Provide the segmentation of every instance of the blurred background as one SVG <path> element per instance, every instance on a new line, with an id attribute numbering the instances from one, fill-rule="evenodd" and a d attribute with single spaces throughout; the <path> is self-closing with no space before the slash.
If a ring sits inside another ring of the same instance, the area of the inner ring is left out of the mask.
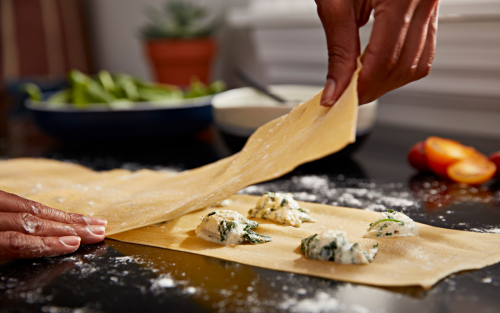
<path id="1" fill-rule="evenodd" d="M 198 28 L 183 32 L 168 23 L 177 17 L 189 20 L 190 11 L 167 12 L 166 6 L 173 1 L 151 0 L 0 0 L 1 71 L 1 131 L 4 149 L 8 138 L 12 156 L 16 149 L 26 149 L 17 137 L 37 133 L 40 128 L 53 135 L 36 139 L 28 145 L 33 149 L 41 142 L 54 140 L 54 130 L 47 129 L 47 124 L 53 125 L 62 118 L 48 119 L 37 115 L 41 109 L 33 108 L 36 123 L 26 127 L 27 116 L 21 85 L 26 82 L 35 82 L 43 91 L 53 92 L 67 87 L 74 88 L 76 77 L 72 82 L 67 80 L 68 71 L 75 69 L 87 74 L 95 74 L 102 70 L 113 73 L 123 73 L 134 77 L 140 96 L 132 98 L 125 87 L 118 92 L 119 83 L 115 77 L 116 90 L 110 93 L 112 98 L 106 107 L 123 110 L 135 108 L 130 102 L 153 101 L 141 93 L 143 88 L 158 87 L 145 84 L 156 81 L 177 85 L 185 94 L 168 97 L 193 98 L 213 95 L 224 89 L 243 87 L 248 84 L 235 75 L 237 69 L 264 86 L 289 84 L 321 87 L 324 83 L 327 65 L 327 56 L 325 36 L 313 0 L 198 0 L 182 1 L 202 10 L 204 14 L 193 18 L 199 20 Z M 500 136 L 500 0 L 441 0 L 437 53 L 431 73 L 427 78 L 392 92 L 379 99 L 375 125 L 388 125 L 401 128 L 496 138 Z M 172 39 L 177 42 L 199 40 L 198 46 L 162 47 L 158 42 Z M 365 46 L 370 36 L 371 22 L 361 29 L 362 42 Z M 205 89 L 199 95 L 191 79 L 194 74 Z M 166 60 L 167 55 L 176 49 L 185 59 Z M 228 87 L 215 86 L 213 90 L 207 86 L 218 79 Z M 58 110 L 65 106 L 53 105 L 51 109 Z M 107 89 L 100 76 L 100 88 Z M 106 133 L 111 130 L 98 129 L 98 133 Z M 92 124 L 99 118 L 90 117 Z M 203 105 L 192 101 L 188 105 Z"/>

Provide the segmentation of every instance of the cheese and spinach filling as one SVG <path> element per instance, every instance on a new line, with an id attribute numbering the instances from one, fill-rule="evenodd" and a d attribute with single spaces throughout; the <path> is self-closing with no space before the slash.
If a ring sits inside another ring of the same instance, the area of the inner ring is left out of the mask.
<path id="1" fill-rule="evenodd" d="M 315 234 L 306 238 L 301 240 L 301 248 L 302 252 L 307 258 L 328 261 L 332 261 L 344 264 L 368 264 L 373 260 L 378 251 L 378 244 L 375 245 L 367 251 L 360 250 L 358 242 L 353 244 L 348 241 L 346 237 L 346 232 L 337 230 L 328 230 L 319 234 Z"/>
<path id="2" fill-rule="evenodd" d="M 279 193 L 265 192 L 258 201 L 255 208 L 248 210 L 249 217 L 267 219 L 272 220 L 287 226 L 300 227 L 302 222 L 316 222 L 310 215 L 310 211 L 307 209 L 301 208 L 299 204 L 293 198 L 292 194 L 288 193 Z"/>
<path id="3" fill-rule="evenodd" d="M 202 217 L 202 221 L 196 228 L 195 232 L 197 236 L 208 241 L 223 245 L 242 244 L 240 243 L 248 242 L 254 244 L 263 243 L 271 241 L 271 237 L 258 234 L 251 230 L 258 227 L 258 223 L 246 218 L 242 215 L 234 211 L 228 210 L 222 210 L 209 213 L 207 216 Z"/>
<path id="4" fill-rule="evenodd" d="M 416 223 L 410 218 L 402 212 L 397 212 L 393 210 L 389 210 L 386 212 L 382 212 L 380 217 L 378 219 L 371 223 L 364 237 L 367 238 L 400 237 L 414 236 L 418 236 L 418 229 Z"/>

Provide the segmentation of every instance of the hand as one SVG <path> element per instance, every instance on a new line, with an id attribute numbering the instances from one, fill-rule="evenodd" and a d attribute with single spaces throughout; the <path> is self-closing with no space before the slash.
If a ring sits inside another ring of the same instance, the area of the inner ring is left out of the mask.
<path id="1" fill-rule="evenodd" d="M 360 104 L 364 104 L 375 100 L 384 94 L 428 75 L 435 54 L 439 0 L 316 0 L 319 15 L 325 30 L 327 40 L 329 59 L 327 79 L 320 104 L 326 106 L 332 106 L 342 94 L 347 87 L 356 68 L 356 60 L 360 53 L 360 43 L 358 29 L 367 23 L 372 10 L 374 10 L 374 23 L 369 43 L 363 56 L 363 66 L 358 81 L 358 95 Z"/>
<path id="2" fill-rule="evenodd" d="M 92 244 L 104 240 L 106 220 L 93 217 L 86 217 L 80 214 L 66 213 L 20 197 L 16 195 L 0 191 L 0 260 L 23 258 L 29 258 L 48 257 L 66 254 L 76 251 L 81 244 Z"/>

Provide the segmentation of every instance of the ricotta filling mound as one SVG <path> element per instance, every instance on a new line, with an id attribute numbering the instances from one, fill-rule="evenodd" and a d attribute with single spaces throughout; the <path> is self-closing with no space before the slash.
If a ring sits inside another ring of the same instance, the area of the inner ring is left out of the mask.
<path id="1" fill-rule="evenodd" d="M 258 223 L 250 220 L 237 212 L 230 210 L 220 210 L 209 213 L 207 216 L 202 217 L 202 222 L 197 227 L 195 231 L 196 235 L 201 238 L 208 241 L 223 245 L 242 244 L 240 243 L 248 242 L 255 244 L 267 242 L 272 240 L 271 237 L 258 234 L 251 230 L 258 227 Z"/>
<path id="2" fill-rule="evenodd" d="M 397 212 L 393 210 L 389 210 L 386 212 L 382 212 L 380 217 L 378 219 L 371 223 L 364 237 L 367 238 L 400 237 L 414 236 L 418 236 L 418 229 L 416 223 L 410 218 L 402 212 Z"/>
<path id="3" fill-rule="evenodd" d="M 287 226 L 300 227 L 302 222 L 316 222 L 310 215 L 310 210 L 301 208 L 297 201 L 294 200 L 292 194 L 288 193 L 279 193 L 265 192 L 258 201 L 255 208 L 248 210 L 249 217 L 267 219 L 272 220 Z"/>
<path id="4" fill-rule="evenodd" d="M 328 261 L 332 261 L 343 264 L 366 264 L 370 263 L 378 252 L 378 244 L 375 245 L 367 251 L 360 250 L 358 243 L 351 243 L 347 240 L 345 231 L 333 230 L 328 230 L 319 234 L 315 234 L 301 240 L 301 250 L 307 258 Z"/>

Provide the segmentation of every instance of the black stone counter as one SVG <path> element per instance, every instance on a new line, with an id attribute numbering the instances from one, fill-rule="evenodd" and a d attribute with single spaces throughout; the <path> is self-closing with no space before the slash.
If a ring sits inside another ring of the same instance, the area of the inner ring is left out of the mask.
<path id="1" fill-rule="evenodd" d="M 428 291 L 417 287 L 403 288 L 379 288 L 269 270 L 181 252 L 106 240 L 100 244 L 84 246 L 71 255 L 44 259 L 12 261 L 0 263 L 0 311 L 5 312 L 225 312 L 417 312 L 500 312 L 500 264 L 475 271 L 462 272 L 444 279 Z M 430 175 L 419 175 L 406 164 L 406 151 L 412 144 L 431 135 L 448 135 L 384 127 L 377 127 L 364 146 L 350 158 L 339 159 L 333 156 L 300 167 L 291 173 L 274 181 L 248 187 L 242 193 L 259 194 L 266 190 L 292 192 L 296 199 L 378 211 L 387 208 L 401 210 L 417 221 L 435 226 L 470 231 L 500 233 L 500 184 L 492 182 L 482 187 L 460 186 Z M 138 143 L 128 142 L 89 146 L 83 146 L 76 142 L 71 145 L 49 145 L 43 149 L 27 149 L 28 153 L 17 152 L 16 156 L 48 157 L 76 162 L 98 170 L 106 170 L 118 167 L 133 169 L 145 168 L 179 170 L 192 168 L 212 162 L 227 155 L 227 151 L 211 135 L 200 139 L 164 140 Z M 459 136 L 448 136 L 474 146 L 484 153 L 500 150 L 500 140 Z"/>

